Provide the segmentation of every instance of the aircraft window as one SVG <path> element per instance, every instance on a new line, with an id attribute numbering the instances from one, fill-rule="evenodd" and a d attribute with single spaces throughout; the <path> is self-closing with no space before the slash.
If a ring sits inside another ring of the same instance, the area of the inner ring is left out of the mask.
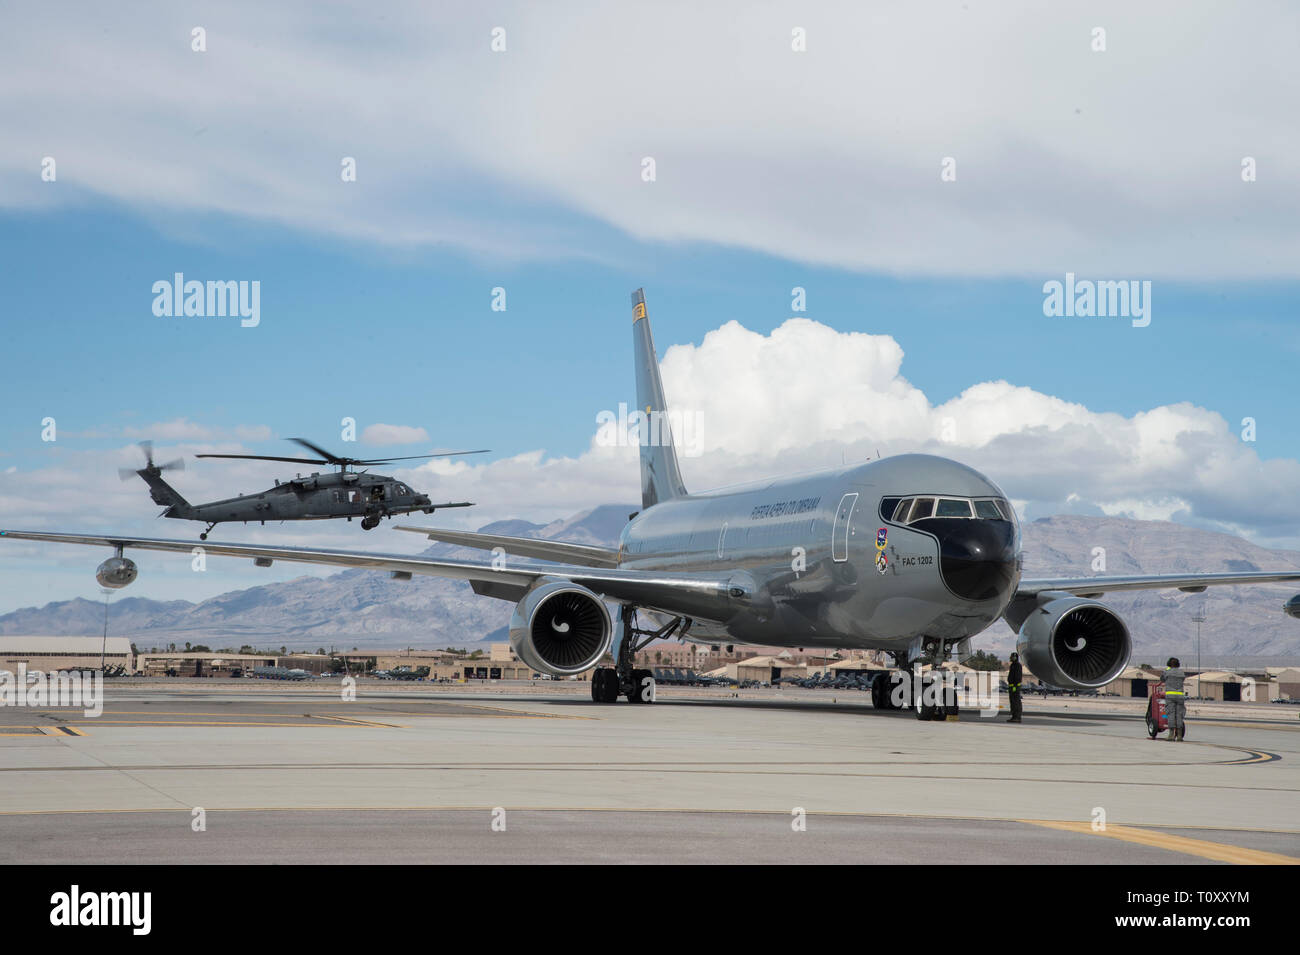
<path id="1" fill-rule="evenodd" d="M 918 498 L 913 505 L 909 517 L 909 523 L 913 523 L 920 519 L 926 518 L 930 517 L 933 509 L 934 499 L 930 498 Z"/>
<path id="2" fill-rule="evenodd" d="M 1009 521 L 1014 520 L 1013 510 L 1008 501 L 1004 499 L 997 499 L 996 503 L 1002 512 L 1005 519 Z"/>
<path id="3" fill-rule="evenodd" d="M 976 500 L 974 503 L 976 516 L 983 519 L 1000 520 L 1004 520 L 1005 518 L 999 509 L 996 502 L 992 500 Z"/>
<path id="4" fill-rule="evenodd" d="M 887 521 L 892 520 L 901 499 L 894 497 L 883 497 L 880 503 L 880 513 L 881 519 Z"/>
<path id="5" fill-rule="evenodd" d="M 940 499 L 935 513 L 936 517 L 952 517 L 967 518 L 971 517 L 971 506 L 969 501 L 952 499 Z"/>
<path id="6" fill-rule="evenodd" d="M 905 523 L 911 506 L 913 502 L 910 498 L 908 499 L 902 499 L 898 504 L 892 515 L 892 520 L 901 523 Z"/>

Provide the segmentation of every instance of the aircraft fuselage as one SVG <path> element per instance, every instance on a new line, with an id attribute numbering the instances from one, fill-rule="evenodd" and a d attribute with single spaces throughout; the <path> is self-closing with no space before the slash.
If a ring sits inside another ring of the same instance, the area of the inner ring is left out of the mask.
<path id="1" fill-rule="evenodd" d="M 621 568 L 712 573 L 730 570 L 736 591 L 735 611 L 724 620 L 698 621 L 688 639 L 792 646 L 905 648 L 921 637 L 951 641 L 974 636 L 999 618 L 1015 593 L 1021 567 L 1019 526 L 1002 490 L 977 471 L 942 457 L 908 454 L 844 468 L 668 500 L 640 512 L 625 528 L 620 542 Z M 901 501 L 915 501 L 917 511 L 931 500 L 929 516 L 909 522 L 898 506 Z M 963 502 L 970 504 L 969 516 L 955 516 Z"/>

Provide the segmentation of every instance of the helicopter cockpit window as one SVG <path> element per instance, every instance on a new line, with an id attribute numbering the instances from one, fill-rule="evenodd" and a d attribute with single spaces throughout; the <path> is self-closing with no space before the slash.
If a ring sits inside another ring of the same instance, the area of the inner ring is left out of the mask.
<path id="1" fill-rule="evenodd" d="M 410 488 L 404 484 L 398 483 L 394 485 L 396 494 L 400 496 L 408 496 L 412 493 Z"/>

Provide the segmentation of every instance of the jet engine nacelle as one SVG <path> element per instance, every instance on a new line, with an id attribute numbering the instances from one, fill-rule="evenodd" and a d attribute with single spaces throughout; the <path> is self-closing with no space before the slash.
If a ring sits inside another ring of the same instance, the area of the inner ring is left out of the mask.
<path id="1" fill-rule="evenodd" d="M 611 619 L 603 601 L 593 591 L 571 582 L 554 581 L 536 584 L 517 605 L 510 624 L 510 643 L 521 660 L 537 671 L 559 676 L 578 674 L 592 667 L 609 648 L 613 630 Z"/>
<path id="2" fill-rule="evenodd" d="M 1295 618 L 1300 618 L 1300 593 L 1287 600 L 1283 607 L 1284 612 Z"/>
<path id="3" fill-rule="evenodd" d="M 115 556 L 107 559 L 97 567 L 96 578 L 101 586 L 112 589 L 124 588 L 133 582 L 138 576 L 138 570 L 136 564 L 128 558 Z"/>
<path id="4" fill-rule="evenodd" d="M 1023 664 L 1042 681 L 1066 689 L 1085 689 L 1101 687 L 1113 681 L 1127 664 L 1131 654 L 1131 639 L 1127 628 L 1118 615 L 1100 603 L 1079 597 L 1062 596 L 1042 602 L 1029 613 L 1019 630 L 1017 648 Z"/>

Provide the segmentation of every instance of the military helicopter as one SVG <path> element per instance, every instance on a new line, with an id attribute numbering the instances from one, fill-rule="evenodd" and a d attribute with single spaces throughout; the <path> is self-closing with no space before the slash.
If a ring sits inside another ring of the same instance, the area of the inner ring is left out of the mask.
<path id="1" fill-rule="evenodd" d="M 119 469 L 124 480 L 136 474 L 148 484 L 153 502 L 167 508 L 162 517 L 207 522 L 207 527 L 198 537 L 204 541 L 213 527 L 222 522 L 309 520 L 358 517 L 363 530 L 374 529 L 384 517 L 421 511 L 427 514 L 441 508 L 472 506 L 472 502 L 431 503 L 430 498 L 393 478 L 354 469 L 398 461 L 487 452 L 486 450 L 456 451 L 379 459 L 359 459 L 337 456 L 302 438 L 292 438 L 294 442 L 315 453 L 319 457 L 291 457 L 232 454 L 198 454 L 197 458 L 227 458 L 331 465 L 338 469 L 334 473 L 299 475 L 287 481 L 276 480 L 275 486 L 259 493 L 202 504 L 191 504 L 160 476 L 164 471 L 184 469 L 182 459 L 159 465 L 154 464 L 152 442 L 141 442 L 147 465 L 139 470 Z"/>

